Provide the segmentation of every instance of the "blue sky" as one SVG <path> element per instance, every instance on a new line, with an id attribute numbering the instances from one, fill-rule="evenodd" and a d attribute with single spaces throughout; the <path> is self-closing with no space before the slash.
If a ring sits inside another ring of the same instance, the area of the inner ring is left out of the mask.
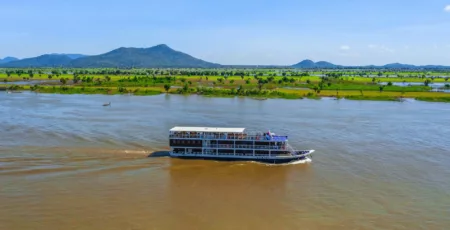
<path id="1" fill-rule="evenodd" d="M 119 47 L 147 47 L 164 43 L 175 49 L 205 60 L 222 64 L 277 64 L 282 65 L 293 64 L 304 59 L 311 59 L 315 61 L 325 60 L 338 64 L 350 65 L 383 64 L 397 62 L 412 64 L 439 64 L 450 65 L 450 0 L 389 0 L 347 0 L 335 1 L 317 0 L 313 1 L 293 0 L 266 1 L 246 0 L 209 1 L 205 0 L 167 0 L 163 1 L 143 0 L 118 1 L 114 0 L 79 0 L 75 1 L 47 0 L 15 0 L 0 2 L 0 18 L 2 25 L 0 32 L 0 57 L 11 56 L 22 58 L 48 53 L 67 53 L 100 54 Z"/>

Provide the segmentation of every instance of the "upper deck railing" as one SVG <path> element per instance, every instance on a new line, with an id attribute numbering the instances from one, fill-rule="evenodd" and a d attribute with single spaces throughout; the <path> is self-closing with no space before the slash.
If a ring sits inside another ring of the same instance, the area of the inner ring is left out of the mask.
<path id="1" fill-rule="evenodd" d="M 289 136 L 285 136 L 273 135 L 272 136 L 261 134 L 208 134 L 210 133 L 202 134 L 187 134 L 175 133 L 171 133 L 170 135 L 169 133 L 169 138 L 188 139 L 193 139 L 224 140 L 253 140 L 280 141 L 287 141 L 288 137 Z"/>

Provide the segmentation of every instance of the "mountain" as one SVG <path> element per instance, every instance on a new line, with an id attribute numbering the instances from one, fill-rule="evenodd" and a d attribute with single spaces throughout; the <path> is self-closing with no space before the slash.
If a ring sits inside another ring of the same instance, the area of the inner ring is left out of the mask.
<path id="1" fill-rule="evenodd" d="M 333 68 L 337 67 L 337 66 L 329 62 L 322 61 L 316 62 L 316 63 L 311 60 L 307 59 L 296 64 L 292 65 L 292 67 L 297 68 Z"/>
<path id="2" fill-rule="evenodd" d="M 292 66 L 292 67 L 297 68 L 315 68 L 315 63 L 311 60 L 308 59 L 304 60 Z"/>
<path id="3" fill-rule="evenodd" d="M 397 63 L 390 63 L 392 64 L 387 64 L 381 67 L 383 67 L 389 69 L 409 69 L 418 68 L 418 66 L 405 64 Z"/>
<path id="4" fill-rule="evenodd" d="M 335 68 L 338 66 L 329 62 L 324 61 L 320 61 L 315 63 L 316 67 L 321 68 Z"/>
<path id="5" fill-rule="evenodd" d="M 166 67 L 183 68 L 181 67 L 198 68 L 211 68 L 218 67 L 221 65 L 208 62 L 193 57 L 189 55 L 172 49 L 164 44 L 159 45 L 148 48 L 128 48 L 122 47 L 104 54 L 84 57 L 73 60 L 70 64 L 73 67 L 120 67 L 118 68 L 128 67 L 145 68 Z"/>
<path id="6" fill-rule="evenodd" d="M 13 61 L 20 60 L 14 57 L 5 57 L 4 59 L 0 59 L 0 64 L 7 63 Z"/>
<path id="7" fill-rule="evenodd" d="M 67 56 L 72 59 L 77 59 L 82 57 L 86 57 L 88 55 L 78 54 L 67 54 L 61 53 L 63 54 L 54 53 L 49 55 L 63 55 Z"/>
<path id="8" fill-rule="evenodd" d="M 71 58 L 65 55 L 50 54 L 46 54 L 37 57 L 21 59 L 1 64 L 0 67 L 13 67 L 17 68 L 32 67 L 60 67 L 67 66 L 72 60 Z"/>
<path id="9" fill-rule="evenodd" d="M 291 67 L 296 68 L 312 69 L 317 68 L 342 68 L 355 69 L 359 68 L 364 69 L 450 69 L 450 66 L 434 65 L 425 65 L 419 66 L 407 64 L 397 63 L 392 63 L 380 66 L 373 65 L 361 66 L 348 66 L 336 65 L 329 62 L 322 61 L 316 62 L 314 62 L 308 59 L 307 59 L 298 63 L 291 66 Z"/>

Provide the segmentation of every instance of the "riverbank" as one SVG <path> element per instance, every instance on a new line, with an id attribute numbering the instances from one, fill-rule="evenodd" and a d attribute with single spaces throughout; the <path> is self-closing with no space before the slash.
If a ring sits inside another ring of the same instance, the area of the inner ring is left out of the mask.
<path id="1" fill-rule="evenodd" d="M 271 98 L 298 99 L 306 98 L 315 99 L 330 97 L 337 99 L 392 101 L 402 101 L 406 98 L 437 102 L 448 102 L 450 98 L 450 86 L 448 77 L 439 73 L 417 73 L 399 72 L 394 75 L 389 72 L 323 72 L 322 76 L 312 75 L 318 73 L 287 70 L 243 70 L 161 70 L 157 69 L 115 70 L 90 69 L 80 70 L 69 69 L 57 70 L 20 70 L 10 71 L 0 74 L 0 78 L 3 82 L 0 89 L 13 91 L 28 90 L 39 93 L 82 94 L 103 94 L 112 95 L 117 94 L 144 95 L 156 95 L 164 93 L 177 94 L 196 94 L 211 97 L 248 97 L 259 100 Z M 433 75 L 442 75 L 437 78 Z"/>
<path id="2" fill-rule="evenodd" d="M 259 100 L 263 100 L 271 98 L 294 99 L 300 99 L 307 98 L 311 99 L 332 98 L 337 99 L 360 100 L 387 101 L 402 101 L 405 99 L 412 99 L 433 102 L 450 102 L 450 94 L 441 92 L 405 92 L 385 91 L 383 92 L 371 90 L 323 90 L 319 91 L 310 89 L 293 89 L 279 88 L 271 90 L 265 89 L 246 89 L 242 88 L 234 89 L 215 88 L 205 87 L 172 87 L 166 90 L 164 87 L 115 87 L 57 86 L 50 86 L 10 85 L 0 85 L 0 90 L 13 91 L 30 91 L 38 93 L 78 94 L 104 94 L 108 95 L 125 94 L 140 96 L 146 96 L 157 95 L 165 93 L 174 94 L 186 94 L 184 95 L 194 94 L 212 97 L 233 97 L 237 96 L 248 97 Z"/>

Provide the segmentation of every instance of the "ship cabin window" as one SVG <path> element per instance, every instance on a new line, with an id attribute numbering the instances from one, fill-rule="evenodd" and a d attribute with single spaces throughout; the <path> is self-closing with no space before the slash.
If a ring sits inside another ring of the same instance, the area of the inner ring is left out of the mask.
<path id="1" fill-rule="evenodd" d="M 224 140 L 220 140 L 219 139 L 218 144 L 225 144 L 232 145 L 233 143 L 233 141 Z"/>
<path id="2" fill-rule="evenodd" d="M 234 153 L 234 150 L 230 149 L 220 149 L 217 151 L 221 154 L 225 153 L 232 154 Z"/>
<path id="3" fill-rule="evenodd" d="M 253 142 L 251 141 L 236 141 L 236 145 L 253 145 Z"/>
<path id="4" fill-rule="evenodd" d="M 173 146 L 188 146 L 201 147 L 202 145 L 202 141 L 200 140 L 181 140 L 174 139 L 170 140 L 170 145 Z"/>
<path id="5" fill-rule="evenodd" d="M 255 150 L 255 154 L 260 155 L 268 155 L 269 153 L 269 151 L 257 150 Z"/>
<path id="6" fill-rule="evenodd" d="M 267 146 L 271 144 L 271 142 L 265 141 L 255 141 L 255 145 L 267 145 Z"/>
<path id="7" fill-rule="evenodd" d="M 253 151 L 251 150 L 236 150 L 236 154 L 241 155 L 252 155 L 253 153 Z"/>

